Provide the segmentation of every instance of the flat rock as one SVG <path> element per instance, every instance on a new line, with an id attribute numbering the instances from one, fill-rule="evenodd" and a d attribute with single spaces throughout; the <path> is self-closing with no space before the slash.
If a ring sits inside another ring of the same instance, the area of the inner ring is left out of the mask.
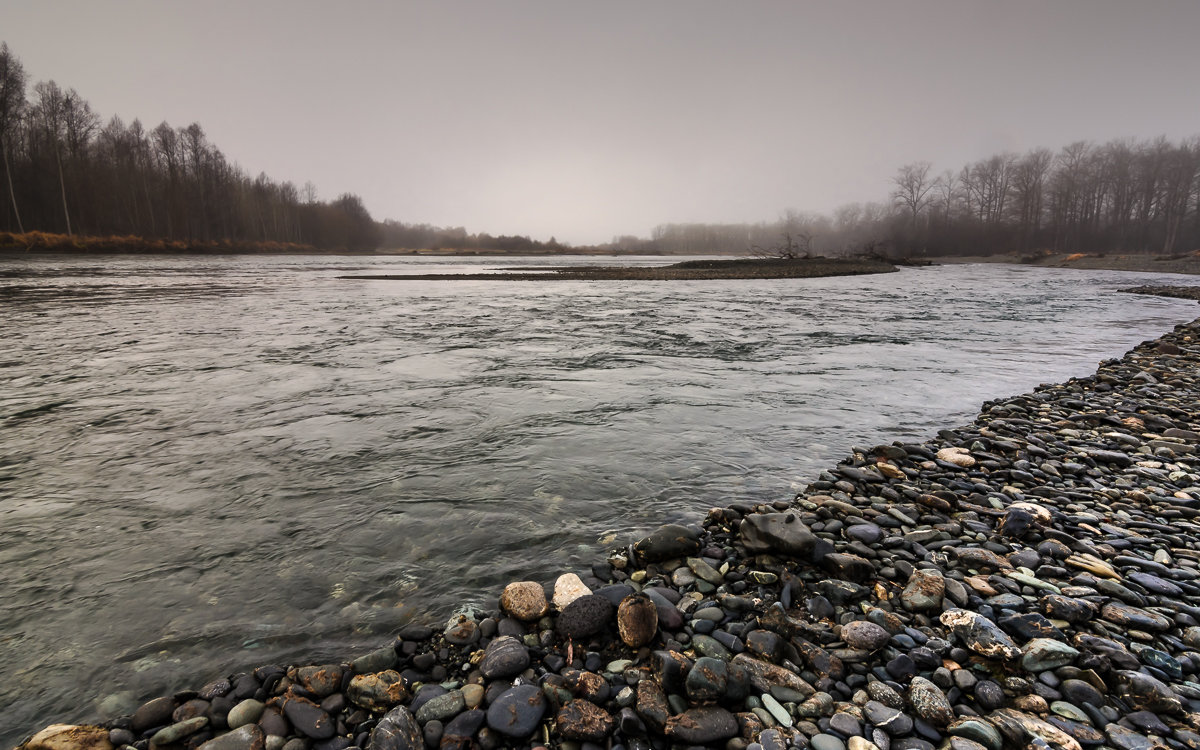
<path id="1" fill-rule="evenodd" d="M 89 725 L 74 725 L 56 724 L 47 727 L 38 732 L 17 750 L 112 750 L 113 747 L 109 739 L 109 730 L 101 727 Z"/>
<path id="2" fill-rule="evenodd" d="M 1112 746 L 1118 750 L 1153 750 L 1160 745 L 1144 735 L 1114 723 L 1110 723 L 1104 727 L 1104 732 Z"/>
<path id="3" fill-rule="evenodd" d="M 314 739 L 327 739 L 333 737 L 336 732 L 336 724 L 327 713 L 318 706 L 306 700 L 291 697 L 283 702 L 283 712 L 296 731 L 306 737 Z"/>
<path id="4" fill-rule="evenodd" d="M 833 577 L 845 580 L 861 582 L 873 578 L 876 570 L 870 561 L 858 555 L 847 553 L 830 553 L 823 556 L 821 560 L 821 566 Z"/>
<path id="5" fill-rule="evenodd" d="M 1144 710 L 1159 713 L 1178 713 L 1182 711 L 1182 703 L 1179 697 L 1168 685 L 1144 672 L 1129 670 L 1121 670 L 1116 673 L 1117 680 L 1116 693 L 1136 711 Z"/>
<path id="6" fill-rule="evenodd" d="M 761 554 L 765 553 L 788 557 L 806 559 L 810 557 L 816 546 L 817 538 L 795 513 L 770 513 L 766 514 L 752 514 L 745 517 L 739 527 L 738 536 L 749 554 Z"/>
<path id="7" fill-rule="evenodd" d="M 677 741 L 691 745 L 705 745 L 728 739 L 738 735 L 738 722 L 730 711 L 717 706 L 704 706 L 689 709 L 667 720 L 665 728 L 668 736 Z"/>
<path id="8" fill-rule="evenodd" d="M 987 718 L 1009 741 L 1018 746 L 1025 746 L 1032 740 L 1037 738 L 1060 750 L 1082 750 L 1081 744 L 1067 733 L 1034 715 L 1012 709 L 1000 709 L 989 714 Z"/>
<path id="9" fill-rule="evenodd" d="M 461 690 L 450 690 L 444 694 L 435 697 L 425 702 L 415 711 L 414 716 L 418 724 L 425 725 L 432 721 L 446 722 L 466 709 L 465 698 Z"/>
<path id="10" fill-rule="evenodd" d="M 1045 614 L 1053 618 L 1064 620 L 1073 624 L 1084 623 L 1094 618 L 1099 612 L 1097 605 L 1087 600 L 1055 594 L 1046 594 L 1040 600 Z"/>
<path id="11" fill-rule="evenodd" d="M 264 750 L 266 737 L 259 726 L 251 724 L 242 726 L 228 733 L 207 741 L 199 746 L 198 750 Z"/>
<path id="12" fill-rule="evenodd" d="M 913 728 L 913 719 L 897 708 L 886 705 L 876 700 L 870 700 L 862 707 L 864 718 L 874 726 L 895 737 L 904 736 L 910 733 Z"/>
<path id="13" fill-rule="evenodd" d="M 1028 642 L 1022 650 L 1021 665 L 1025 670 L 1036 673 L 1072 664 L 1079 654 L 1078 650 L 1063 642 L 1046 638 L 1034 638 Z"/>
<path id="14" fill-rule="evenodd" d="M 181 741 L 186 738 L 207 727 L 210 721 L 207 716 L 196 716 L 167 726 L 154 734 L 151 740 L 151 747 L 161 747 Z"/>
<path id="15" fill-rule="evenodd" d="M 979 614 L 968 610 L 958 609 L 944 611 L 940 617 L 941 623 L 951 628 L 955 636 L 961 640 L 966 647 L 986 657 L 1007 660 L 1015 660 L 1021 657 L 1021 652 L 1012 639 L 993 622 Z"/>
<path id="16" fill-rule="evenodd" d="M 1139 608 L 1116 602 L 1109 602 L 1102 607 L 1100 614 L 1101 618 L 1124 628 L 1128 628 L 1155 631 L 1167 631 L 1172 625 L 1171 620 L 1161 615 Z"/>
<path id="17" fill-rule="evenodd" d="M 913 612 L 938 611 L 942 609 L 945 590 L 945 582 L 944 577 L 940 572 L 926 569 L 916 569 L 912 574 L 900 595 L 900 599 L 906 608 Z"/>
<path id="18" fill-rule="evenodd" d="M 648 562 L 655 562 L 692 555 L 700 550 L 699 538 L 695 531 L 687 527 L 675 524 L 666 524 L 635 544 L 634 548 L 639 557 Z"/>
<path id="19" fill-rule="evenodd" d="M 171 723 L 171 717 L 175 707 L 175 701 L 170 697 L 161 697 L 149 701 L 139 707 L 134 713 L 132 719 L 132 727 L 135 732 L 139 732 L 155 727 L 164 726 Z"/>
<path id="20" fill-rule="evenodd" d="M 537 727 L 544 715 L 547 706 L 546 699 L 541 689 L 535 685 L 526 684 L 514 687 L 504 692 L 488 707 L 486 718 L 488 727 L 505 736 L 521 739 L 529 736 Z"/>
<path id="21" fill-rule="evenodd" d="M 966 567 L 984 570 L 1012 570 L 1013 566 L 1007 559 L 992 551 L 978 547 L 962 547 L 951 549 L 959 564 Z"/>

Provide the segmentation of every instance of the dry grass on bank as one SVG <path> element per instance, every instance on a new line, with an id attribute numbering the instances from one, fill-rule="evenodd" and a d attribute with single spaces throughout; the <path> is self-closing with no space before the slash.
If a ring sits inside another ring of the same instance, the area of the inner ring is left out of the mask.
<path id="1" fill-rule="evenodd" d="M 55 234 L 35 231 L 23 233 L 0 232 L 0 252 L 6 253 L 169 254 L 203 253 L 208 254 L 257 253 L 284 254 L 303 254 L 323 252 L 310 245 L 281 242 L 251 242 L 224 240 L 207 242 L 155 239 L 136 236 L 96 236 Z"/>

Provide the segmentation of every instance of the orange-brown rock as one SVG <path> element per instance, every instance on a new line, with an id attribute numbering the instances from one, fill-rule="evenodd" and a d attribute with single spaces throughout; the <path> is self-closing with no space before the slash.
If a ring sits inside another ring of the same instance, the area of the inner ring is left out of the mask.
<path id="1" fill-rule="evenodd" d="M 528 622 L 537 620 L 547 613 L 549 606 L 544 589 L 541 584 L 530 581 L 510 583 L 504 590 L 500 599 L 500 605 L 504 612 L 517 619 Z"/>
<path id="2" fill-rule="evenodd" d="M 644 594 L 635 594 L 626 597 L 620 603 L 617 615 L 618 632 L 621 639 L 626 645 L 636 649 L 649 643 L 655 637 L 658 627 L 657 606 Z"/>

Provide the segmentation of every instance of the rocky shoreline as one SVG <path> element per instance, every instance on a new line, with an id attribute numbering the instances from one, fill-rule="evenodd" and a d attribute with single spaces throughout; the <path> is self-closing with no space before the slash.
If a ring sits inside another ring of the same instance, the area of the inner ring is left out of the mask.
<path id="1" fill-rule="evenodd" d="M 399 750 L 533 747 L 572 750 L 653 750 L 699 746 L 741 750 L 1001 750 L 1005 748 L 1200 748 L 1200 318 L 1100 366 L 1096 374 L 985 404 L 974 422 L 921 443 L 860 448 L 791 501 L 713 509 L 699 525 L 665 527 L 578 573 L 564 573 L 551 583 L 515 582 L 503 590 L 494 609 L 456 615 L 442 627 L 407 626 L 389 645 L 341 664 L 266 665 L 147 702 L 133 713 L 96 726 L 55 725 L 39 732 L 23 748 L 263 750 Z"/>

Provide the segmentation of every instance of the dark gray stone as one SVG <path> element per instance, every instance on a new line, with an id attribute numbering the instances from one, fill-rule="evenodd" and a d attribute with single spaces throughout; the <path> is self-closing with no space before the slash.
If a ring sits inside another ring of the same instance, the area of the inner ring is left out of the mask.
<path id="1" fill-rule="evenodd" d="M 614 607 L 605 597 L 592 594 L 579 597 L 573 601 L 560 613 L 556 625 L 557 630 L 563 635 L 576 640 L 585 639 L 604 631 L 613 617 Z"/>
<path id="2" fill-rule="evenodd" d="M 499 696 L 489 707 L 486 714 L 487 725 L 493 730 L 503 735 L 519 739 L 527 737 L 535 730 L 545 713 L 547 705 L 545 697 L 541 689 L 534 685 L 520 685 L 510 689 Z"/>
<path id="3" fill-rule="evenodd" d="M 690 528 L 675 524 L 669 524 L 661 527 L 648 536 L 635 544 L 634 549 L 641 558 L 648 562 L 654 562 L 692 555 L 699 551 L 700 547 L 698 535 Z"/>
<path id="4" fill-rule="evenodd" d="M 752 554 L 766 553 L 795 558 L 807 559 L 811 557 L 817 542 L 817 538 L 795 513 L 770 513 L 768 514 L 752 514 L 744 518 L 739 528 L 738 535 L 741 542 L 748 552 Z"/>
<path id="5" fill-rule="evenodd" d="M 370 735 L 367 750 L 425 750 L 423 731 L 412 714 L 404 705 L 393 709 L 383 717 Z"/>
<path id="6" fill-rule="evenodd" d="M 288 720 L 298 732 L 307 737 L 314 739 L 326 739 L 334 736 L 337 727 L 328 714 L 315 704 L 296 698 L 285 700 L 283 707 L 283 711 Z"/>
<path id="7" fill-rule="evenodd" d="M 703 706 L 689 709 L 667 720 L 666 725 L 666 734 L 677 741 L 693 745 L 704 745 L 728 739 L 738 734 L 738 724 L 736 718 L 726 709 L 716 706 Z"/>
<path id="8" fill-rule="evenodd" d="M 199 750 L 263 750 L 265 737 L 261 729 L 257 725 L 251 724 L 241 727 L 221 736 L 210 740 L 199 746 Z"/>
<path id="9" fill-rule="evenodd" d="M 479 664 L 480 673 L 489 680 L 512 677 L 524 671 L 530 664 L 530 657 L 528 651 L 521 641 L 514 637 L 502 636 L 494 639 L 488 646 L 483 657 Z"/>

